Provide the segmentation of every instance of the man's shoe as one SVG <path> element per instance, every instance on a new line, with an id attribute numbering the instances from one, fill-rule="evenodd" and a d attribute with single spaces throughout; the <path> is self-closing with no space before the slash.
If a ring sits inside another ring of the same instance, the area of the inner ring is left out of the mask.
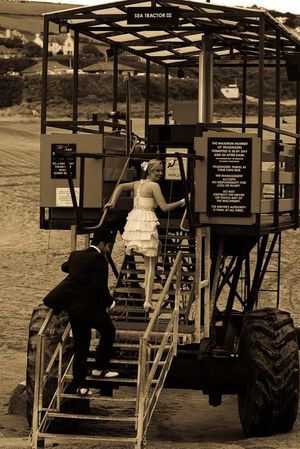
<path id="1" fill-rule="evenodd" d="M 104 370 L 93 369 L 92 372 L 92 376 L 96 377 L 109 378 L 114 378 L 119 376 L 119 373 L 114 371 Z"/>
<path id="2" fill-rule="evenodd" d="M 76 394 L 80 396 L 91 396 L 93 394 L 91 390 L 89 388 L 83 387 L 78 387 L 76 391 Z"/>

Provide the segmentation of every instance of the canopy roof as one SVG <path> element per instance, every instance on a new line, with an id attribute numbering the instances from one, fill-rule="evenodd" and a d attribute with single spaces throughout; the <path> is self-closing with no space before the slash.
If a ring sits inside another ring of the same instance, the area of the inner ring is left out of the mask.
<path id="1" fill-rule="evenodd" d="M 67 19 L 69 28 L 110 45 L 115 45 L 124 50 L 149 60 L 163 65 L 176 66 L 186 65 L 193 66 L 197 65 L 199 52 L 202 48 L 204 35 L 210 35 L 212 44 L 212 50 L 216 59 L 231 60 L 235 59 L 239 60 L 247 54 L 247 59 L 257 59 L 261 51 L 260 41 L 264 40 L 264 58 L 269 60 L 276 59 L 276 48 L 282 57 L 300 48 L 300 38 L 295 33 L 284 26 L 274 18 L 264 9 L 230 7 L 188 0 L 169 1 L 165 0 L 148 1 L 132 0 L 123 0 L 115 2 L 104 1 L 99 5 L 76 8 L 45 14 L 46 18 L 59 25 L 63 19 Z M 133 7 L 137 8 L 150 7 L 155 3 L 156 8 L 178 8 L 179 21 L 176 25 L 140 24 L 127 24 L 127 11 Z"/>

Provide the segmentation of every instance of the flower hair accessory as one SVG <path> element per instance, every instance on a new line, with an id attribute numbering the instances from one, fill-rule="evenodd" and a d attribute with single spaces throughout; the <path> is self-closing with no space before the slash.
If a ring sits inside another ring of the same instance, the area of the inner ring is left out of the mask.
<path id="1" fill-rule="evenodd" d="M 147 171 L 148 165 L 149 163 L 145 161 L 141 163 L 141 168 L 145 173 Z"/>

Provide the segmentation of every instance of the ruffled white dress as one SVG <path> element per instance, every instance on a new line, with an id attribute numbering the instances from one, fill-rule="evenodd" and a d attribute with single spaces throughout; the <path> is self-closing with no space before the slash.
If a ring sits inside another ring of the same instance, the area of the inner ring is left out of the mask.
<path id="1" fill-rule="evenodd" d="M 145 255 L 145 256 L 154 257 L 158 255 L 159 242 L 157 226 L 160 224 L 154 211 L 156 210 L 157 204 L 154 198 L 141 197 L 140 192 L 142 185 L 146 182 L 150 182 L 147 180 L 141 180 L 134 199 L 133 208 L 127 217 L 127 219 L 122 236 L 124 241 L 126 254 L 131 254 L 134 252 Z"/>

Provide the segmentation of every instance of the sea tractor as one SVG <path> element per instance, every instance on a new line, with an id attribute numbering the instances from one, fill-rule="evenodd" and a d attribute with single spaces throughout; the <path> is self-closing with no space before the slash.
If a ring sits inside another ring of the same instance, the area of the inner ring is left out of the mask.
<path id="1" fill-rule="evenodd" d="M 300 39 L 263 9 L 229 7 L 188 0 L 121 0 L 45 14 L 41 120 L 40 228 L 45 229 L 71 229 L 72 250 L 83 240 L 87 246 L 93 234 L 109 229 L 118 239 L 133 201 L 129 195 L 120 198 L 115 209 L 108 212 L 104 207 L 119 182 L 139 179 L 141 162 L 155 157 L 163 161 L 165 171 L 161 186 L 168 202 L 185 197 L 186 205 L 184 212 L 177 210 L 168 215 L 158 211 L 161 246 L 153 289 L 154 311 L 146 313 L 142 307 L 144 299 L 144 269 L 142 255 L 124 255 L 123 251 L 110 261 L 115 278 L 114 297 L 116 304 L 111 315 L 117 330 L 112 366 L 120 372 L 119 378 L 110 379 L 87 377 L 94 395 L 85 399 L 71 394 L 68 389 L 72 374 L 72 336 L 67 314 L 55 315 L 43 305 L 34 310 L 30 326 L 27 371 L 28 419 L 32 426 L 31 439 L 33 448 L 44 447 L 45 440 L 97 442 L 103 448 L 108 441 L 116 447 L 121 443 L 139 449 L 145 446 L 148 427 L 163 388 L 193 389 L 195 395 L 206 394 L 210 405 L 219 406 L 225 394 L 237 395 L 241 426 L 246 437 L 263 436 L 290 431 L 297 417 L 299 389 L 298 333 L 288 310 L 280 310 L 280 259 L 283 242 L 282 231 L 299 228 Z M 85 76 L 79 73 L 80 41 L 83 37 L 105 44 L 112 57 L 113 111 L 104 118 L 96 111 L 84 120 L 80 108 L 79 90 Z M 48 34 L 55 28 L 61 33 L 71 32 L 74 41 L 72 111 L 67 119 L 49 119 Z M 133 54 L 144 63 L 145 96 L 144 127 L 142 132 L 135 132 L 130 93 L 136 77 L 126 76 L 127 101 L 123 111 L 119 111 L 119 54 Z M 240 73 L 240 113 L 235 122 L 215 118 L 214 69 L 231 67 L 234 77 Z M 173 119 L 170 123 L 170 83 L 177 70 L 180 77 L 191 68 L 198 73 L 198 98 L 193 102 L 172 103 Z M 295 131 L 289 132 L 282 128 L 281 81 L 286 75 L 295 88 Z M 150 122 L 151 69 L 159 66 L 164 87 L 164 109 L 160 124 Z M 264 80 L 267 68 L 274 75 L 273 126 L 266 124 Z M 249 118 L 248 71 L 256 74 L 257 86 L 256 114 Z M 89 366 L 93 368 L 95 335 L 90 349 Z"/>

